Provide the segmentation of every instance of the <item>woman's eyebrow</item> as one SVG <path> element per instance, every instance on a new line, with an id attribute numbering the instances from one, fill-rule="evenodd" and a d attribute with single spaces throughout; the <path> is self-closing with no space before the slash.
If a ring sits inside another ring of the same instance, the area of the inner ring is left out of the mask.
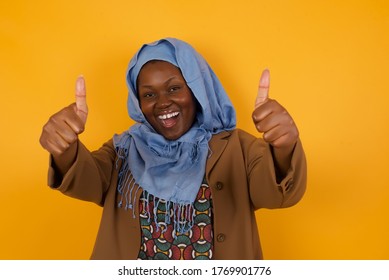
<path id="1" fill-rule="evenodd" d="M 163 81 L 163 85 L 165 85 L 169 83 L 176 78 L 177 78 L 177 76 L 173 76 L 169 78 L 164 82 Z M 140 83 L 139 88 L 152 88 L 155 86 L 151 85 L 145 84 L 141 84 Z"/>

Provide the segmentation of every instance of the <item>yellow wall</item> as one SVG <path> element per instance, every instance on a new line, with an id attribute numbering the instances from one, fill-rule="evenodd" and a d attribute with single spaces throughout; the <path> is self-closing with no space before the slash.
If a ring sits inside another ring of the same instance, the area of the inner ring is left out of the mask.
<path id="1" fill-rule="evenodd" d="M 251 117 L 259 77 L 263 68 L 269 67 L 272 76 L 270 94 L 288 109 L 298 124 L 307 155 L 309 166 L 308 190 L 302 202 L 293 208 L 282 210 L 259 210 L 258 219 L 266 259 L 389 259 L 389 181 L 386 176 L 389 168 L 389 112 L 389 2 L 385 0 L 321 1 L 302 0 L 298 1 L 265 0 L 239 1 L 161 1 L 99 1 L 28 1 L 1 1 L 0 8 L 0 91 L 1 97 L 0 124 L 0 259 L 87 259 L 91 251 L 102 210 L 93 204 L 70 199 L 46 187 L 47 154 L 40 146 L 38 141 L 42 127 L 50 115 L 73 101 L 74 80 L 81 72 L 86 78 L 90 112 L 86 132 L 80 137 L 91 150 L 97 148 L 114 133 L 123 131 L 132 123 L 127 116 L 125 104 L 127 93 L 124 76 L 128 61 L 141 44 L 167 36 L 179 37 L 191 43 L 204 55 L 219 76 L 237 109 L 239 127 L 254 133 Z"/>

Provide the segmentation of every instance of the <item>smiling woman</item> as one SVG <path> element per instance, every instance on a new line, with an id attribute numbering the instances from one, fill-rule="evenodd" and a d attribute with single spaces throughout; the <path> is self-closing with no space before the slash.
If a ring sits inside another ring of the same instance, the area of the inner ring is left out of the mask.
<path id="1" fill-rule="evenodd" d="M 258 210 L 256 214 L 265 259 L 384 259 L 389 260 L 389 202 L 389 184 L 383 175 L 387 173 L 389 153 L 388 139 L 389 69 L 389 0 L 299 1 L 206 1 L 127 1 L 76 1 L 28 1 L 0 1 L 0 82 L 2 107 L 1 111 L 0 210 L 0 259 L 88 259 L 94 245 L 103 207 L 69 198 L 47 188 L 48 152 L 42 149 L 37 140 L 42 132 L 42 126 L 53 113 L 73 102 L 74 82 L 80 72 L 85 76 L 89 111 L 84 133 L 77 138 L 91 150 L 96 150 L 115 133 L 121 132 L 134 123 L 127 114 L 126 68 L 131 57 L 143 43 L 167 36 L 174 36 L 190 42 L 206 59 L 222 83 L 236 110 L 238 127 L 260 138 L 251 117 L 261 68 L 269 67 L 271 76 L 270 94 L 289 110 L 297 124 L 309 164 L 308 175 L 308 191 L 296 207 L 280 211 Z M 211 184 L 214 211 L 218 212 L 221 204 L 215 202 L 226 191 L 228 178 L 220 177 L 218 187 Z M 208 163 L 212 163 L 219 147 L 212 146 Z M 219 232 L 226 234 L 222 228 L 214 227 L 215 243 Z M 229 215 L 228 209 L 220 215 Z M 230 242 L 227 234 L 224 242 Z M 216 144 L 214 135 L 211 144 Z M 239 161 L 237 156 L 231 162 Z"/>
<path id="2" fill-rule="evenodd" d="M 84 78 L 80 77 L 76 83 L 76 103 L 65 108 L 51 117 L 43 129 L 40 141 L 43 147 L 51 153 L 52 160 L 49 172 L 49 185 L 67 195 L 96 203 L 104 207 L 100 228 L 92 255 L 92 259 L 262 259 L 262 254 L 254 210 L 262 208 L 279 208 L 292 206 L 298 202 L 304 194 L 306 185 L 306 166 L 305 157 L 296 127 L 291 117 L 281 105 L 268 97 L 270 74 L 268 70 L 264 71 L 260 83 L 256 105 L 251 117 L 258 132 L 264 132 L 265 139 L 258 138 L 235 127 L 235 111 L 220 82 L 205 60 L 188 43 L 172 38 L 166 38 L 143 46 L 130 61 L 127 73 L 128 97 L 127 106 L 130 117 L 137 123 L 107 142 L 97 151 L 89 152 L 77 137 L 84 131 L 88 111 Z"/>
<path id="3" fill-rule="evenodd" d="M 195 120 L 196 112 L 196 103 L 192 93 L 185 81 L 179 69 L 170 63 L 163 61 L 150 61 L 144 65 L 139 74 L 137 83 L 138 87 L 138 93 L 141 109 L 146 119 L 158 133 L 162 135 L 167 139 L 172 140 L 176 140 L 189 130 Z"/>

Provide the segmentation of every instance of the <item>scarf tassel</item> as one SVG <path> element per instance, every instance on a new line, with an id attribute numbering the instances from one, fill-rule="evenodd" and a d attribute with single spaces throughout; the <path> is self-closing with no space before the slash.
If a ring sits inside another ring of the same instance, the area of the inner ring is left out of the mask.
<path id="1" fill-rule="evenodd" d="M 152 211 L 157 232 L 161 229 L 160 223 L 158 221 L 158 208 L 160 203 L 165 203 L 164 221 L 166 225 L 171 223 L 173 218 L 173 228 L 174 230 L 173 235 L 175 239 L 177 237 L 177 233 L 184 234 L 191 230 L 194 224 L 194 220 L 195 212 L 193 203 L 178 203 L 164 200 L 154 196 L 152 196 L 154 208 L 150 210 L 150 195 L 147 191 L 143 190 L 144 205 L 144 209 L 148 218 L 149 223 L 151 218 L 150 212 Z M 121 160 L 121 167 L 118 176 L 118 183 L 117 190 L 120 196 L 120 199 L 117 206 L 120 208 L 124 207 L 125 210 L 132 210 L 132 215 L 134 219 L 136 216 L 136 195 L 141 187 L 135 180 L 129 169 L 129 167 L 126 155 L 128 153 L 127 149 L 118 147 L 117 152 L 118 157 L 116 164 L 117 169 L 119 166 L 119 160 Z M 192 152 L 192 159 L 196 161 L 197 159 L 197 147 Z M 162 232 L 168 230 L 165 226 Z"/>

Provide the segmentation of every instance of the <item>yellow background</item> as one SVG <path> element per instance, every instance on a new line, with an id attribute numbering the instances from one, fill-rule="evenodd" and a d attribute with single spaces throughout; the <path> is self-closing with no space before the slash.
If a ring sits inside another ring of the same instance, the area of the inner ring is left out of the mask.
<path id="1" fill-rule="evenodd" d="M 0 90 L 1 98 L 0 121 L 0 259 L 89 259 L 99 223 L 101 209 L 93 204 L 72 199 L 51 190 L 46 186 L 48 155 L 40 146 L 38 141 L 42 127 L 50 115 L 74 101 L 74 81 L 82 73 L 86 79 L 90 112 L 86 132 L 80 138 L 91 149 L 95 149 L 114 134 L 128 128 L 132 123 L 127 116 L 125 74 L 128 61 L 141 44 L 167 36 L 178 37 L 191 43 L 208 61 L 224 85 L 237 110 L 238 126 L 254 134 L 251 117 L 260 72 L 267 66 L 271 72 L 270 95 L 286 107 L 298 125 L 309 163 L 308 189 L 304 198 L 296 207 L 280 210 L 258 210 L 258 220 L 265 259 L 389 259 L 389 147 L 388 142 L 389 130 L 389 2 L 385 0 L 271 1 L 199 1 L 115 1 L 26 1 L 1 1 L 0 8 Z"/>

